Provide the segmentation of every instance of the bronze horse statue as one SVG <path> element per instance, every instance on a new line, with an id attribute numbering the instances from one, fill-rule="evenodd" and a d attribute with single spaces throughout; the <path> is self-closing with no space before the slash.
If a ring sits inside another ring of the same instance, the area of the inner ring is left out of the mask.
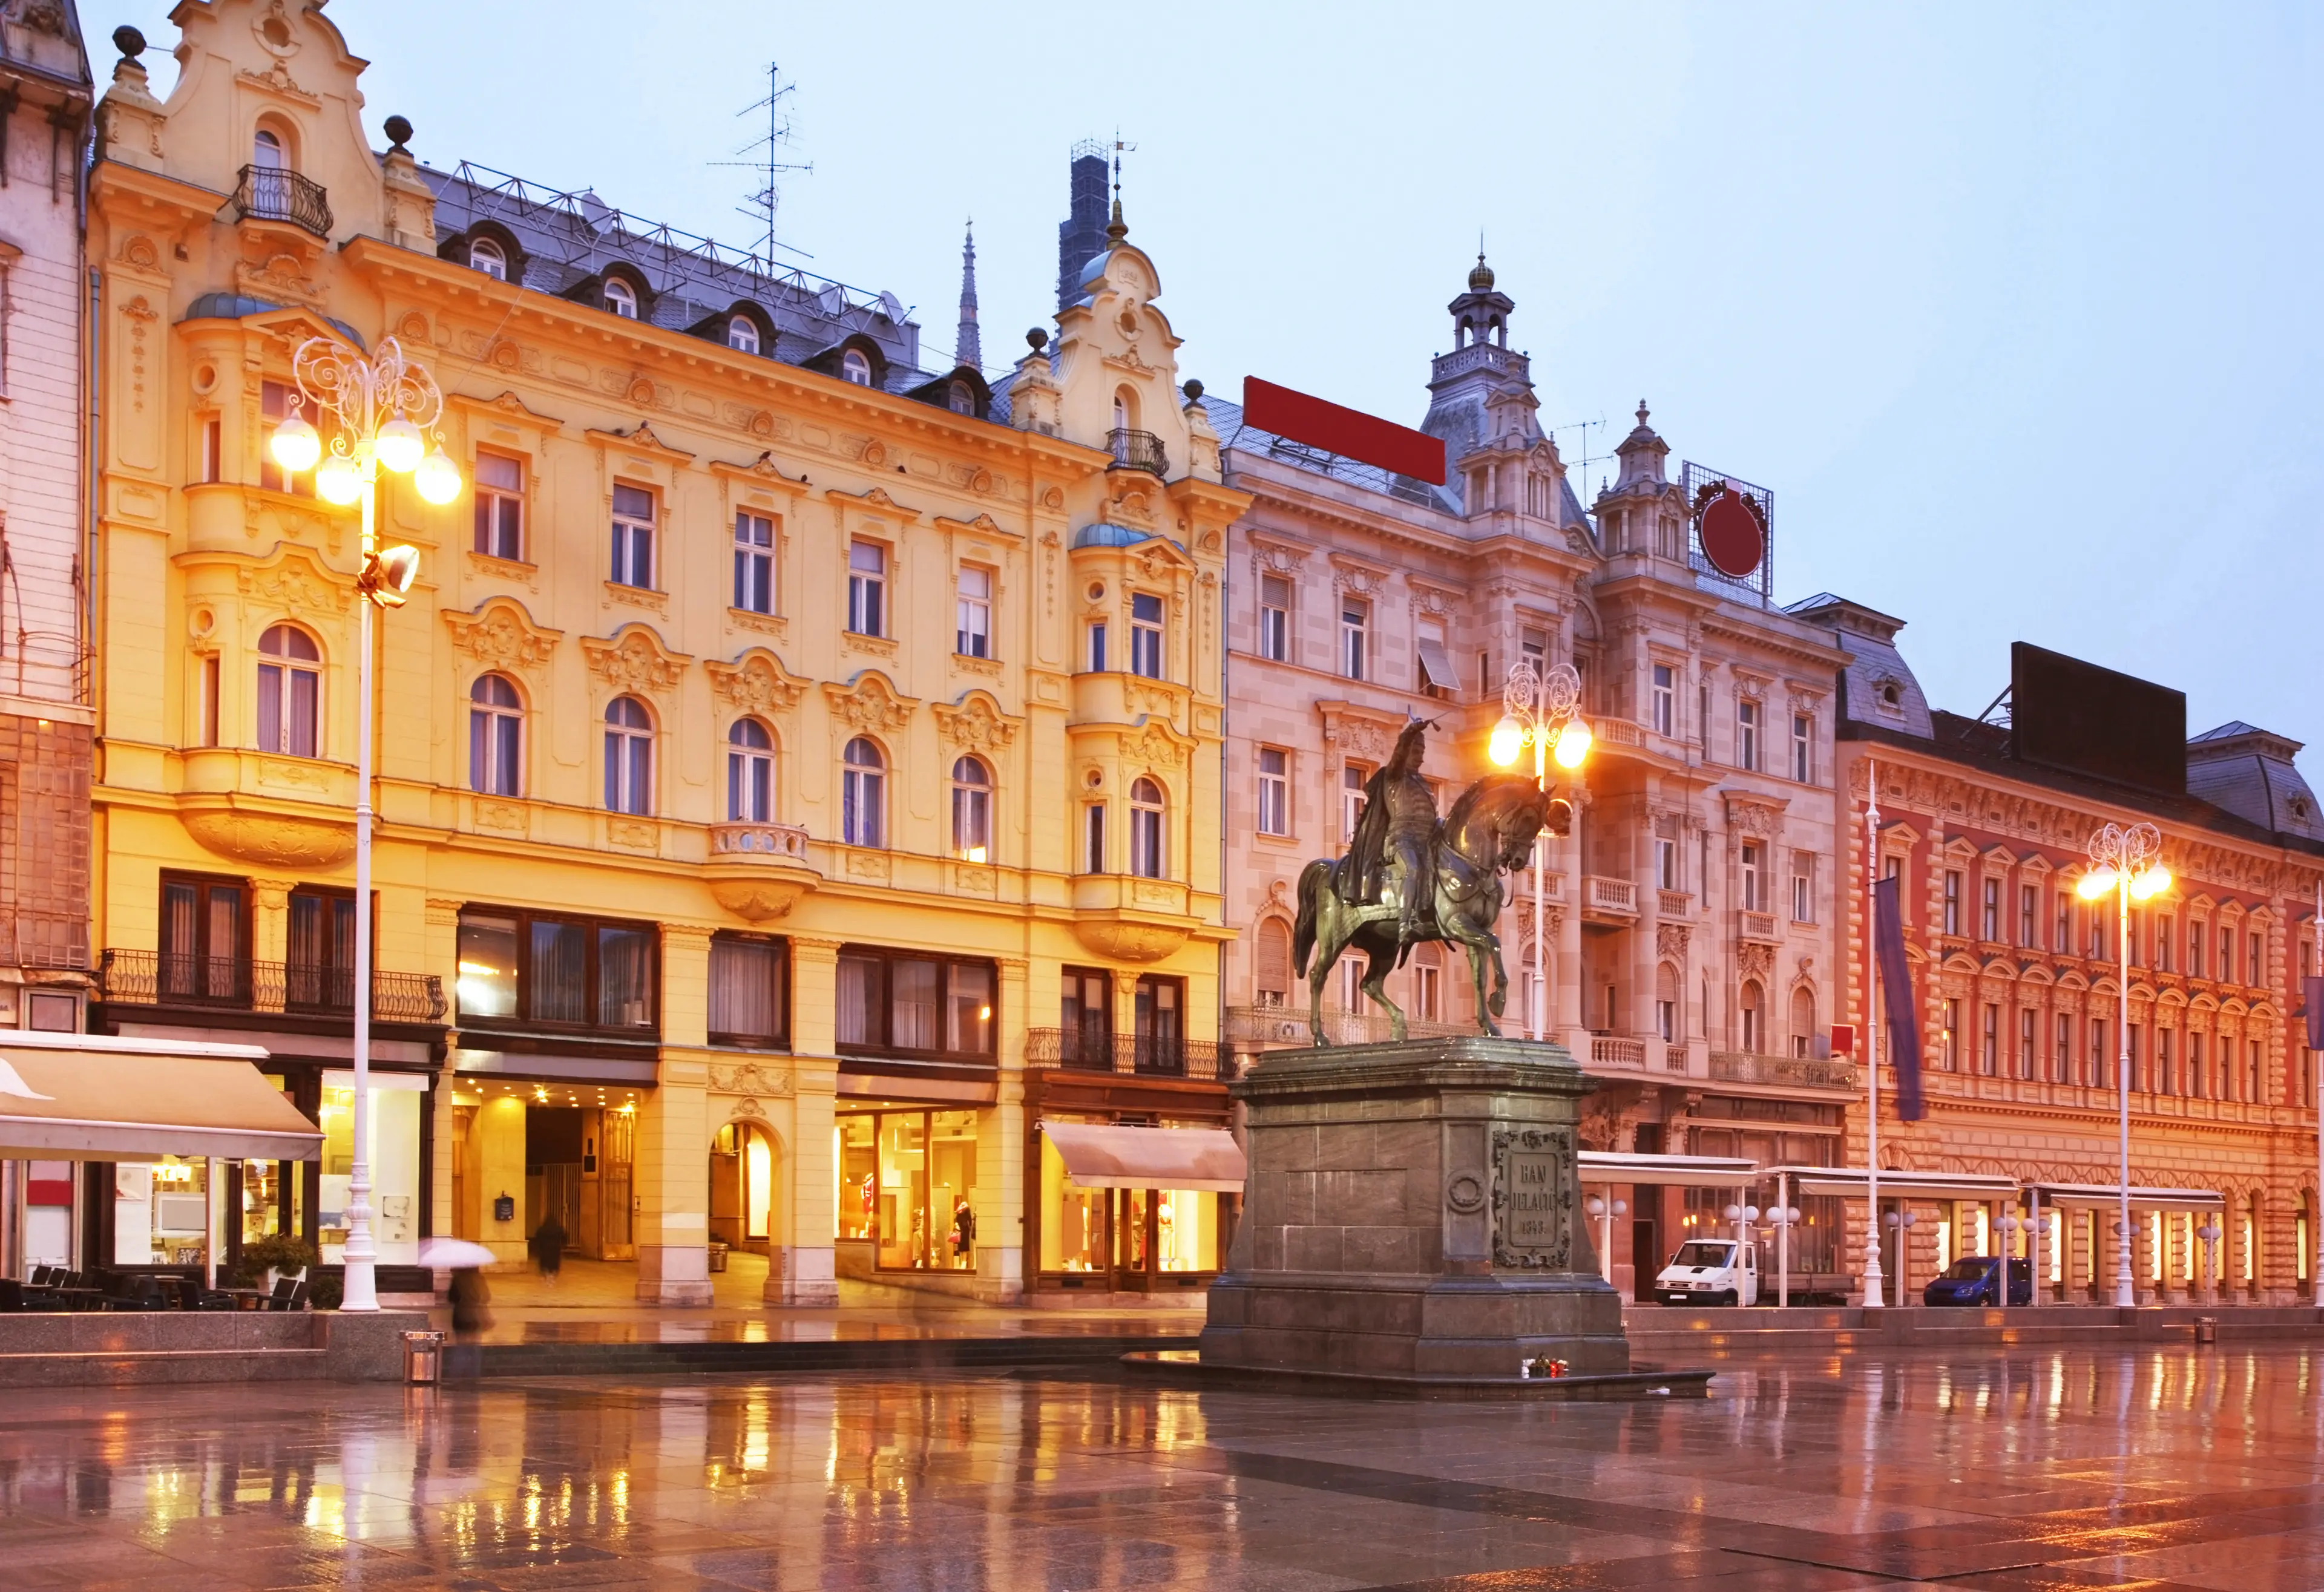
<path id="1" fill-rule="evenodd" d="M 1507 897 L 1501 875 L 1526 866 L 1536 833 L 1569 810 L 1563 801 L 1553 802 L 1529 777 L 1491 775 L 1469 787 L 1434 830 L 1433 899 L 1406 907 L 1406 868 L 1393 856 L 1366 855 L 1364 826 L 1359 825 L 1358 844 L 1345 858 L 1313 860 L 1301 872 L 1293 951 L 1295 971 L 1311 983 L 1311 1027 L 1316 1045 L 1325 1044 L 1321 1006 L 1329 971 L 1341 956 L 1353 950 L 1368 958 L 1362 991 L 1389 1014 L 1394 1040 L 1406 1038 L 1406 1015 L 1388 997 L 1383 981 L 1405 959 L 1413 944 L 1427 941 L 1453 943 L 1467 950 L 1482 1033 L 1499 1035 L 1494 1019 L 1505 1009 L 1508 979 L 1494 926 Z M 1350 871 L 1367 870 L 1377 885 L 1361 892 L 1343 887 Z"/>

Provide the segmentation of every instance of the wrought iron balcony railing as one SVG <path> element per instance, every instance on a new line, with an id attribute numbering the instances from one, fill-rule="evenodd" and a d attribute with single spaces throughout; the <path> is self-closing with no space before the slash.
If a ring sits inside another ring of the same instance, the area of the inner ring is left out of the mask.
<path id="1" fill-rule="evenodd" d="M 311 179 L 289 170 L 252 164 L 242 166 L 232 200 L 242 217 L 289 222 L 321 237 L 327 237 L 334 220 L 324 187 Z"/>
<path id="2" fill-rule="evenodd" d="M 353 969 L 325 964 L 267 962 L 238 958 L 208 958 L 139 950 L 108 949 L 103 952 L 97 977 L 105 1000 L 127 1004 L 208 1007 L 230 1010 L 331 1016 L 353 1014 Z M 381 1022 L 441 1022 L 447 1009 L 438 977 L 374 971 L 371 1016 Z"/>
<path id="3" fill-rule="evenodd" d="M 1213 1080 L 1233 1075 L 1231 1059 L 1222 1072 L 1219 1046 L 1213 1042 L 1125 1035 L 1088 1034 L 1054 1027 L 1028 1030 L 1025 1064 L 1034 1068 L 1052 1068 L 1121 1074 Z"/>
<path id="4" fill-rule="evenodd" d="M 1805 1087 L 1835 1090 L 1852 1090 L 1859 1086 L 1859 1078 L 1853 1065 L 1844 1061 L 1765 1055 L 1743 1052 L 1712 1051 L 1709 1056 L 1709 1074 L 1712 1081 Z"/>
<path id="5" fill-rule="evenodd" d="M 1158 476 L 1167 475 L 1167 453 L 1161 439 L 1156 435 L 1140 430 L 1116 428 L 1110 433 L 1109 445 L 1112 458 L 1118 466 L 1148 471 Z"/>

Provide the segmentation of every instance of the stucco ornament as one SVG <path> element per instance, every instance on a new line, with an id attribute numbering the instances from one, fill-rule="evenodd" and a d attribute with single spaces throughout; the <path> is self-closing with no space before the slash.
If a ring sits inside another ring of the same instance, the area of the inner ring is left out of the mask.
<path id="1" fill-rule="evenodd" d="M 675 687 L 683 676 L 689 658 L 668 651 L 648 626 L 634 624 L 625 627 L 616 639 L 583 638 L 581 644 L 591 671 L 616 691 L 666 691 Z"/>
<path id="2" fill-rule="evenodd" d="M 918 700 L 902 696 L 879 670 L 867 668 L 848 683 L 826 682 L 823 687 L 835 717 L 857 732 L 896 732 L 906 727 Z"/>
<path id="3" fill-rule="evenodd" d="M 705 663 L 715 698 L 736 713 L 760 714 L 787 713 L 796 707 L 803 694 L 805 685 L 790 676 L 778 658 L 764 649 L 752 649 L 733 663 L 712 661 Z"/>
<path id="4" fill-rule="evenodd" d="M 352 822 L 342 823 L 296 815 L 241 811 L 230 808 L 185 813 L 184 825 L 198 842 L 213 851 L 254 864 L 292 870 L 334 867 L 352 857 L 355 842 Z"/>
<path id="5" fill-rule="evenodd" d="M 534 626 L 521 606 L 510 599 L 491 600 L 471 614 L 449 611 L 443 615 L 456 648 L 472 657 L 484 668 L 530 670 L 548 663 L 563 632 Z"/>
<path id="6" fill-rule="evenodd" d="M 947 742 L 970 751 L 991 753 L 1012 745 L 1019 722 L 1001 713 L 992 696 L 982 691 L 970 691 L 955 705 L 937 705 L 933 709 L 941 733 Z"/>

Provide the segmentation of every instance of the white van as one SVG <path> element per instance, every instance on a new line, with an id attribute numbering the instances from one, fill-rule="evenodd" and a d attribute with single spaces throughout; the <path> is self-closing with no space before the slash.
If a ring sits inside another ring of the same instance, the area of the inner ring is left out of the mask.
<path id="1" fill-rule="evenodd" d="M 1756 1245 L 1729 1238 L 1696 1238 L 1683 1244 L 1671 1262 L 1655 1278 L 1655 1293 L 1664 1305 L 1755 1305 L 1758 1289 Z"/>

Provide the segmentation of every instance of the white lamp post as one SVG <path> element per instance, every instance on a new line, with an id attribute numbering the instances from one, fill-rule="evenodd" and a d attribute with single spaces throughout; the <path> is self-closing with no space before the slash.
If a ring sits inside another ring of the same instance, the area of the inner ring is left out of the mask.
<path id="1" fill-rule="evenodd" d="M 418 572 L 419 553 L 409 545 L 377 546 L 377 484 L 381 470 L 411 476 L 420 496 L 433 505 L 451 502 L 463 488 L 460 472 L 438 444 L 430 452 L 425 430 L 441 416 L 442 394 L 423 365 L 406 360 L 396 339 L 387 336 L 369 356 L 331 339 L 317 337 L 301 344 L 292 363 L 299 392 L 291 416 L 276 428 L 269 445 L 277 462 L 290 474 L 314 470 L 316 494 L 334 505 L 361 505 L 360 606 L 355 944 L 352 998 L 354 1104 L 342 1311 L 374 1311 L 378 1308 L 370 1201 L 368 1042 L 372 1004 L 371 888 L 373 609 L 402 606 Z M 301 411 L 311 400 L 329 428 L 329 440 Z"/>
<path id="2" fill-rule="evenodd" d="M 1581 677 L 1570 665 L 1557 664 L 1542 672 L 1531 659 L 1522 659 L 1510 669 L 1504 687 L 1505 713 L 1492 730 L 1488 753 L 1497 767 L 1510 768 L 1528 745 L 1534 751 L 1534 776 L 1545 798 L 1548 795 L 1547 765 L 1553 755 L 1559 767 L 1574 770 L 1586 759 L 1592 742 L 1590 729 L 1578 713 Z M 1546 855 L 1546 824 L 1535 837 L 1533 855 L 1533 976 L 1529 1017 L 1531 1038 L 1538 1044 L 1546 1038 L 1544 878 Z"/>
<path id="3" fill-rule="evenodd" d="M 2172 877 L 2159 860 L 2163 836 L 2153 824 L 2143 823 L 2126 827 L 2108 822 L 2090 839 L 2087 850 L 2092 867 L 2077 884 L 2077 894 L 2093 902 L 2112 892 L 2117 898 L 2119 1169 L 2120 1192 L 2116 1249 L 2116 1306 L 2127 1309 L 2135 1305 L 2130 1229 L 2130 1138 L 2128 938 L 2130 901 L 2148 898 L 2170 888 Z"/>

